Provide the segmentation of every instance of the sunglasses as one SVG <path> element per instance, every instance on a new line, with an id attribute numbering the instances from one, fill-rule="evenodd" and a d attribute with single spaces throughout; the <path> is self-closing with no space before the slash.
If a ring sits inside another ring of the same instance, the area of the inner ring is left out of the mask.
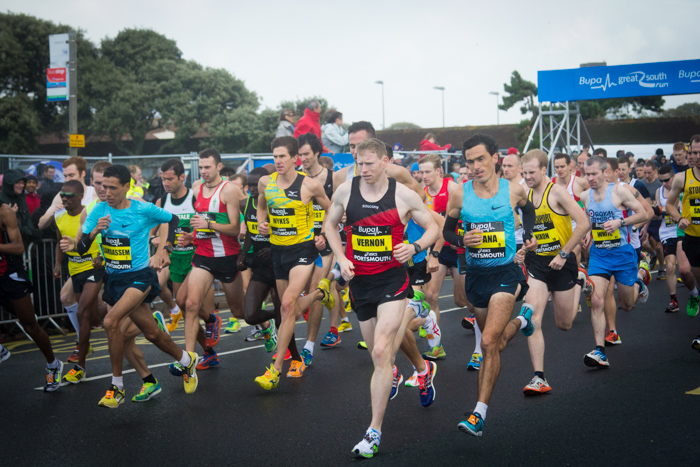
<path id="1" fill-rule="evenodd" d="M 659 180 L 663 183 L 670 182 L 668 181 L 672 180 L 672 177 L 664 179 L 659 178 Z"/>
<path id="2" fill-rule="evenodd" d="M 70 199 L 83 196 L 83 194 L 75 193 L 60 192 L 60 197 Z"/>

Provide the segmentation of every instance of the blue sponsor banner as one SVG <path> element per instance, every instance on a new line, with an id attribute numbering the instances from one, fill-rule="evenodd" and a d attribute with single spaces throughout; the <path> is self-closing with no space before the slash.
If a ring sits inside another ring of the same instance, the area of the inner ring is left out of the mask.
<path id="1" fill-rule="evenodd" d="M 691 94 L 700 92 L 700 60 L 688 60 L 684 61 L 662 62 L 630 65 L 589 67 L 573 69 L 542 71 L 538 71 L 538 101 L 543 102 L 556 102 L 646 96 Z"/>
<path id="2" fill-rule="evenodd" d="M 351 154 L 347 153 L 339 153 L 337 154 L 322 154 L 322 156 L 328 156 L 332 158 L 334 163 L 334 171 L 337 171 L 347 166 L 354 164 L 354 160 Z M 261 167 L 267 164 L 273 164 L 274 162 L 272 156 L 268 159 L 255 159 L 253 162 L 254 168 Z"/>

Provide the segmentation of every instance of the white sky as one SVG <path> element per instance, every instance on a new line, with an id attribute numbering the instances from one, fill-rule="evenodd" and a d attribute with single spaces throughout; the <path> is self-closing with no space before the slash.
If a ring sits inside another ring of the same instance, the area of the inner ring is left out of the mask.
<path id="1" fill-rule="evenodd" d="M 206 66 L 227 69 L 261 97 L 262 107 L 275 108 L 282 100 L 321 95 L 344 114 L 345 121 L 370 120 L 379 129 L 382 124 L 381 88 L 375 81 L 384 80 L 386 125 L 406 120 L 424 127 L 442 127 L 441 95 L 433 86 L 445 86 L 445 126 L 496 124 L 496 98 L 489 91 L 503 92 L 503 83 L 509 81 L 512 70 L 518 70 L 525 79 L 536 82 L 538 70 L 574 68 L 585 62 L 605 61 L 610 65 L 694 59 L 700 58 L 700 37 L 697 33 L 700 5 L 694 0 L 587 1 L 583 2 L 543 1 L 366 1 L 213 1 L 147 1 L 122 0 L 115 2 L 88 0 L 0 0 L 0 10 L 28 14 L 81 29 L 97 46 L 104 37 L 113 37 L 123 28 L 150 28 L 176 41 L 186 58 Z M 667 97 L 665 108 L 673 108 L 685 102 L 700 102 L 700 95 Z M 523 118 L 517 107 L 500 114 L 500 123 L 515 123 Z"/>

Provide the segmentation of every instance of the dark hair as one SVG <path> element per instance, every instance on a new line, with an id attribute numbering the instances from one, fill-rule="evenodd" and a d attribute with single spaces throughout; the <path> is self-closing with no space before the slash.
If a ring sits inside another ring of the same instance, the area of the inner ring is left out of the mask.
<path id="1" fill-rule="evenodd" d="M 298 142 L 298 147 L 300 148 L 308 144 L 314 154 L 319 155 L 323 152 L 323 144 L 321 140 L 313 133 L 306 133 L 299 136 L 297 140 Z"/>
<path id="2" fill-rule="evenodd" d="M 617 171 L 619 167 L 617 158 L 606 158 L 606 161 L 608 165 L 611 169 L 613 171 Z"/>
<path id="3" fill-rule="evenodd" d="M 336 111 L 329 114 L 326 119 L 326 123 L 335 123 L 335 122 L 338 118 L 342 118 L 343 113 Z"/>
<path id="4" fill-rule="evenodd" d="M 649 160 L 651 161 L 647 161 L 644 166 L 646 167 L 650 167 L 656 169 L 658 169 L 658 165 L 653 161 Z"/>
<path id="5" fill-rule="evenodd" d="M 93 165 L 91 169 L 91 176 L 92 176 L 96 173 L 104 173 L 105 170 L 112 165 L 112 163 L 108 161 L 98 161 L 93 164 Z"/>
<path id="6" fill-rule="evenodd" d="M 700 143 L 700 134 L 695 134 L 697 135 L 693 135 L 690 140 L 690 145 L 692 145 L 694 143 Z"/>
<path id="7" fill-rule="evenodd" d="M 636 161 L 636 166 L 642 166 L 642 168 L 645 164 L 645 160 L 641 158 Z"/>
<path id="8" fill-rule="evenodd" d="M 463 144 L 462 154 L 466 156 L 466 151 L 475 147 L 479 145 L 484 145 L 487 152 L 491 155 L 498 153 L 498 146 L 495 140 L 491 136 L 481 133 L 477 133 L 466 140 Z"/>
<path id="9" fill-rule="evenodd" d="M 258 176 L 260 177 L 269 175 L 269 172 L 263 167 L 259 167 L 255 168 L 249 172 L 248 177 L 254 176 Z"/>
<path id="10" fill-rule="evenodd" d="M 625 156 L 625 151 L 623 150 L 618 150 L 616 153 L 616 157 L 618 158 L 624 156 Z"/>
<path id="11" fill-rule="evenodd" d="M 557 153 L 554 155 L 554 159 L 555 161 L 558 159 L 565 159 L 567 165 L 569 165 L 571 162 L 571 158 L 569 155 L 562 153 Z"/>
<path id="12" fill-rule="evenodd" d="M 185 170 L 184 166 L 180 159 L 174 158 L 169 158 L 161 165 L 160 169 L 163 173 L 169 170 L 173 170 L 174 174 L 179 177 L 180 175 L 184 174 Z"/>
<path id="13" fill-rule="evenodd" d="M 394 156 L 393 151 L 393 147 L 390 145 L 385 143 L 386 148 L 387 156 L 390 160 L 393 159 Z"/>
<path id="14" fill-rule="evenodd" d="M 82 183 L 80 181 L 76 180 L 70 180 L 63 183 L 61 190 L 68 188 L 73 190 L 77 193 L 84 193 L 84 187 Z"/>
<path id="15" fill-rule="evenodd" d="M 42 164 L 42 173 L 44 174 L 48 171 L 52 169 L 55 170 L 55 168 L 53 165 L 49 164 Z"/>
<path id="16" fill-rule="evenodd" d="M 332 171 L 334 170 L 334 163 L 332 158 L 328 156 L 321 156 L 319 159 L 319 163 L 323 166 L 327 168 Z"/>
<path id="17" fill-rule="evenodd" d="M 627 164 L 629 168 L 630 162 L 629 157 L 625 156 L 623 156 L 618 159 L 618 164 Z"/>
<path id="18" fill-rule="evenodd" d="M 105 178 L 112 177 L 117 178 L 121 185 L 125 185 L 130 184 L 131 179 L 131 175 L 127 167 L 123 165 L 113 165 L 105 169 L 104 176 Z"/>
<path id="19" fill-rule="evenodd" d="M 247 179 L 246 175 L 242 174 L 235 173 L 228 179 L 231 181 L 235 180 L 236 179 L 240 179 L 241 181 L 241 186 L 244 187 L 247 185 Z"/>
<path id="20" fill-rule="evenodd" d="M 590 149 L 590 145 L 588 144 L 583 144 L 582 147 L 585 151 L 585 149 Z"/>
<path id="21" fill-rule="evenodd" d="M 229 178 L 235 175 L 236 175 L 236 170 L 233 168 L 228 166 L 224 166 L 219 172 L 222 177 L 224 177 Z"/>
<path id="22" fill-rule="evenodd" d="M 286 147 L 291 157 L 294 157 L 298 155 L 299 148 L 299 144 L 297 139 L 291 136 L 283 136 L 273 139 L 271 145 L 271 149 L 273 150 L 278 147 Z"/>
<path id="23" fill-rule="evenodd" d="M 353 122 L 348 129 L 348 134 L 352 134 L 363 130 L 367 132 L 367 133 L 370 138 L 376 138 L 376 132 L 373 126 L 370 122 L 364 121 L 357 122 Z"/>
<path id="24" fill-rule="evenodd" d="M 599 156 L 603 158 L 607 158 L 607 151 L 603 148 L 598 148 L 594 150 L 593 155 Z"/>
<path id="25" fill-rule="evenodd" d="M 199 159 L 209 158 L 210 157 L 214 158 L 216 164 L 221 163 L 222 161 L 220 153 L 215 149 L 211 148 L 206 148 L 208 149 L 205 149 L 199 153 Z"/>
<path id="26" fill-rule="evenodd" d="M 666 163 L 668 164 L 664 164 L 658 169 L 658 173 L 659 175 L 668 174 L 673 174 L 674 172 L 673 168 L 670 164 Z"/>

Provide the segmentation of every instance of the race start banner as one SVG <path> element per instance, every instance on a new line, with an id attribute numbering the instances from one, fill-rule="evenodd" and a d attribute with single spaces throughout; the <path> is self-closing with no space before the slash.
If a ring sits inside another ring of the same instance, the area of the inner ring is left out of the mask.
<path id="1" fill-rule="evenodd" d="M 686 61 L 663 62 L 629 65 L 590 67 L 560 70 L 538 71 L 538 102 L 558 102 L 613 98 L 665 95 L 676 95 L 700 93 L 700 60 L 684 60 Z"/>

